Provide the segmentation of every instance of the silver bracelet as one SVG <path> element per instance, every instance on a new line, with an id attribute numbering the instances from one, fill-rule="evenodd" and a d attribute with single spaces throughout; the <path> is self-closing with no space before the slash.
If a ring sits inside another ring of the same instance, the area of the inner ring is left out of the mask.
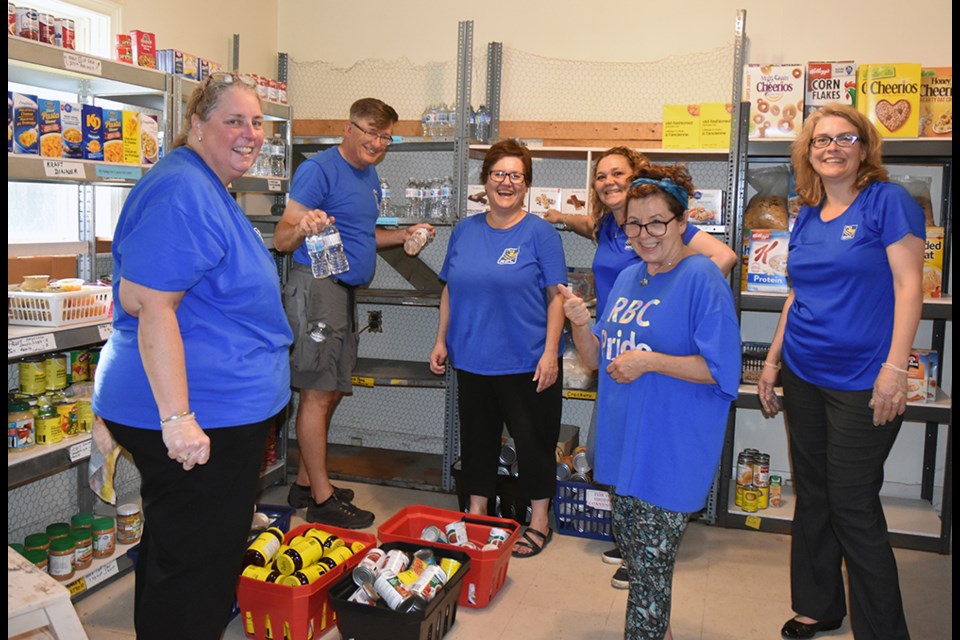
<path id="1" fill-rule="evenodd" d="M 161 427 L 170 424 L 186 420 L 195 419 L 195 412 L 189 410 L 160 420 Z"/>

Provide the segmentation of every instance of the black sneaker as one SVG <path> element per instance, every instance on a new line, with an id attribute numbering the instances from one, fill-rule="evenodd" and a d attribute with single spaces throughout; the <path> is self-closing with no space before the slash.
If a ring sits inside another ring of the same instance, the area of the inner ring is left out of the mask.
<path id="1" fill-rule="evenodd" d="M 295 508 L 302 508 L 309 507 L 313 502 L 310 486 L 302 486 L 296 483 L 292 483 L 289 490 L 287 500 L 289 505 Z M 350 502 L 353 500 L 355 495 L 353 490 L 348 488 L 341 488 L 334 486 L 334 493 L 341 501 Z"/>
<path id="2" fill-rule="evenodd" d="M 613 564 L 622 565 L 622 556 L 619 547 L 615 547 L 602 553 L 602 561 L 607 564 Z"/>
<path id="3" fill-rule="evenodd" d="M 372 525 L 375 519 L 374 513 L 357 508 L 352 502 L 340 500 L 336 495 L 332 496 L 321 504 L 312 503 L 307 509 L 305 518 L 307 522 L 325 524 L 348 529 L 363 529 Z"/>
<path id="4" fill-rule="evenodd" d="M 621 564 L 611 579 L 611 586 L 617 589 L 629 589 L 629 574 L 625 565 Z"/>

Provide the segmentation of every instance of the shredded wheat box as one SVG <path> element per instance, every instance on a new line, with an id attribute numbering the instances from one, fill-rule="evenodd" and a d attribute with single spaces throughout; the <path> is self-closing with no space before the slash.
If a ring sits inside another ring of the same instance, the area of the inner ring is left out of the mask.
<path id="1" fill-rule="evenodd" d="M 855 106 L 857 81 L 856 74 L 857 68 L 854 61 L 819 61 L 817 62 L 808 62 L 807 67 L 804 112 L 804 119 L 825 104 L 836 102 L 848 106 Z"/>
<path id="2" fill-rule="evenodd" d="M 897 63 L 893 64 L 870 64 L 860 65 L 858 69 L 858 84 L 857 109 L 873 122 L 883 137 L 917 137 L 919 133 L 920 90 L 921 80 L 921 65 L 912 63 Z"/>
<path id="3" fill-rule="evenodd" d="M 750 233 L 750 250 L 747 267 L 747 275 L 746 290 L 753 292 L 776 293 L 789 293 L 789 287 L 787 276 L 787 262 L 790 231 L 781 230 L 753 229 Z"/>
<path id="4" fill-rule="evenodd" d="M 942 286 L 943 254 L 945 234 L 944 227 L 926 227 L 926 235 L 922 281 L 923 298 L 942 298 Z"/>
<path id="5" fill-rule="evenodd" d="M 576 215 L 586 215 L 588 212 L 588 190 L 583 188 L 566 188 L 561 191 L 560 209 L 561 213 Z"/>
<path id="6" fill-rule="evenodd" d="M 935 68 L 922 68 L 921 73 L 920 118 L 920 137 L 952 137 L 952 67 L 937 67 Z"/>
<path id="7" fill-rule="evenodd" d="M 662 148 L 696 149 L 700 146 L 700 104 L 685 104 L 683 105 L 663 105 L 663 111 Z"/>
<path id="8" fill-rule="evenodd" d="M 797 64 L 770 65 L 750 64 L 744 68 L 744 100 L 751 103 L 749 138 L 794 138 L 801 124 L 804 105 L 804 66 Z"/>

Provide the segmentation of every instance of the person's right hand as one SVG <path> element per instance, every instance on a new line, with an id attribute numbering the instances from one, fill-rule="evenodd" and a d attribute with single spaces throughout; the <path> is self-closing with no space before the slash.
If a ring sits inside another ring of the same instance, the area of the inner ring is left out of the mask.
<path id="1" fill-rule="evenodd" d="M 194 417 L 163 425 L 161 429 L 163 442 L 167 446 L 168 457 L 181 463 L 185 471 L 189 471 L 197 464 L 205 464 L 210 458 L 210 439 L 201 428 Z"/>
<path id="2" fill-rule="evenodd" d="M 557 286 L 564 299 L 563 305 L 564 313 L 573 325 L 578 326 L 586 326 L 590 324 L 591 317 L 589 309 L 583 299 L 577 296 L 566 286 L 562 284 L 558 284 Z"/>
<path id="3" fill-rule="evenodd" d="M 777 377 L 778 370 L 772 366 L 764 366 L 762 370 L 757 384 L 758 388 L 758 398 L 765 413 L 769 416 L 774 416 L 781 410 L 782 406 L 781 399 L 775 393 L 774 387 Z"/>
<path id="4" fill-rule="evenodd" d="M 446 344 L 438 342 L 435 345 L 430 355 L 429 364 L 431 371 L 435 374 L 440 375 L 444 375 L 446 370 L 447 351 Z"/>
<path id="5" fill-rule="evenodd" d="M 305 237 L 319 233 L 326 225 L 335 223 L 335 218 L 327 215 L 325 211 L 318 209 L 313 209 L 306 212 L 297 225 L 297 229 Z"/>
<path id="6" fill-rule="evenodd" d="M 563 223 L 563 214 L 559 211 L 555 209 L 549 208 L 543 215 L 543 219 L 553 224 Z"/>

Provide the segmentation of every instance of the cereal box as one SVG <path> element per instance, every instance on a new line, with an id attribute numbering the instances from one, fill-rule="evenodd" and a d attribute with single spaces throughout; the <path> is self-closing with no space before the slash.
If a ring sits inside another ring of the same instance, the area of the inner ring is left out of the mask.
<path id="1" fill-rule="evenodd" d="M 938 67 L 921 69 L 920 120 L 920 137 L 952 137 L 952 67 Z"/>
<path id="2" fill-rule="evenodd" d="M 17 93 L 12 94 L 13 151 L 17 154 L 39 155 L 38 101 L 37 96 Z"/>
<path id="3" fill-rule="evenodd" d="M 924 266 L 922 280 L 923 298 L 942 298 L 942 280 L 944 239 L 945 235 L 944 227 L 927 227 L 924 257 Z"/>
<path id="4" fill-rule="evenodd" d="M 724 232 L 723 209 L 723 190 L 715 189 L 699 189 L 690 194 L 689 198 L 688 221 L 704 231 L 711 233 Z"/>
<path id="5" fill-rule="evenodd" d="M 804 119 L 823 105 L 834 102 L 849 106 L 854 106 L 856 102 L 856 89 L 857 83 L 856 72 L 857 68 L 854 61 L 822 61 L 820 62 L 808 62 L 807 66 L 804 111 Z"/>
<path id="6" fill-rule="evenodd" d="M 781 230 L 775 230 L 755 229 L 750 232 L 750 250 L 747 267 L 747 275 L 746 290 L 753 292 L 776 293 L 789 293 L 789 288 L 787 277 L 787 265 L 788 249 L 790 232 Z"/>
<path id="7" fill-rule="evenodd" d="M 138 30 L 130 31 L 133 60 L 137 66 L 154 69 L 157 69 L 156 52 L 156 43 L 155 34 Z"/>
<path id="8" fill-rule="evenodd" d="M 562 189 L 548 187 L 546 188 L 531 188 L 528 211 L 542 217 L 545 212 L 550 209 L 559 210 L 561 206 L 562 198 Z"/>
<path id="9" fill-rule="evenodd" d="M 484 185 L 473 184 L 469 184 L 467 188 L 467 215 L 472 215 L 477 213 L 486 212 L 488 209 L 488 201 Z"/>
<path id="10" fill-rule="evenodd" d="M 744 71 L 744 100 L 751 103 L 749 137 L 754 139 L 759 138 L 794 138 L 801 124 L 804 104 L 804 67 L 798 64 L 772 65 L 749 64 Z"/>
<path id="11" fill-rule="evenodd" d="M 157 59 L 158 69 L 167 73 L 174 75 L 183 75 L 184 71 L 184 55 L 182 51 L 171 49 L 162 49 L 157 52 Z"/>
<path id="12" fill-rule="evenodd" d="M 43 157 L 62 158 L 62 138 L 61 109 L 59 100 L 39 99 L 38 104 L 38 117 L 40 141 L 40 155 Z"/>
<path id="13" fill-rule="evenodd" d="M 159 158 L 159 127 L 157 117 L 149 114 L 141 114 L 141 147 L 142 163 L 149 165 L 155 164 Z"/>
<path id="14" fill-rule="evenodd" d="M 700 109 L 699 148 L 708 149 L 728 149 L 730 145 L 730 138 L 732 111 L 732 103 L 702 103 Z"/>
<path id="15" fill-rule="evenodd" d="M 917 137 L 919 133 L 919 125 L 921 65 L 911 63 L 897 63 L 895 64 L 871 64 L 861 65 L 858 69 L 858 84 L 857 109 L 873 122 L 883 137 Z"/>
<path id="16" fill-rule="evenodd" d="M 662 147 L 667 148 L 694 149 L 699 147 L 700 123 L 700 104 L 686 104 L 684 105 L 664 105 L 663 112 Z"/>
<path id="17" fill-rule="evenodd" d="M 79 159 L 83 158 L 82 108 L 79 103 L 60 102 L 61 111 L 62 145 L 62 158 Z"/>
<path id="18" fill-rule="evenodd" d="M 122 160 L 125 164 L 134 164 L 138 165 L 142 163 L 142 159 L 141 122 L 140 113 L 132 111 L 124 110 L 122 114 L 123 127 L 122 146 L 123 151 Z"/>
<path id="19" fill-rule="evenodd" d="M 107 162 L 118 163 L 123 163 L 123 111 L 114 109 L 102 109 L 103 129 L 103 160 Z"/>
<path id="20" fill-rule="evenodd" d="M 8 153 L 13 152 L 13 93 L 8 90 Z"/>
<path id="21" fill-rule="evenodd" d="M 183 53 L 183 75 L 189 79 L 196 80 L 200 80 L 199 63 L 197 56 L 187 53 Z"/>
<path id="22" fill-rule="evenodd" d="M 581 188 L 566 188 L 561 190 L 560 210 L 562 214 L 585 215 L 588 213 L 588 190 Z"/>
<path id="23" fill-rule="evenodd" d="M 936 398 L 937 380 L 939 361 L 938 352 L 924 349 L 914 349 L 908 357 L 907 372 L 907 402 L 933 402 Z"/>
<path id="24" fill-rule="evenodd" d="M 204 58 L 198 58 L 199 80 L 204 80 L 210 75 L 211 71 L 211 62 Z"/>
<path id="25" fill-rule="evenodd" d="M 103 139 L 103 108 L 96 106 L 83 104 L 81 110 L 82 115 L 83 153 L 83 158 L 90 160 L 104 160 Z"/>

